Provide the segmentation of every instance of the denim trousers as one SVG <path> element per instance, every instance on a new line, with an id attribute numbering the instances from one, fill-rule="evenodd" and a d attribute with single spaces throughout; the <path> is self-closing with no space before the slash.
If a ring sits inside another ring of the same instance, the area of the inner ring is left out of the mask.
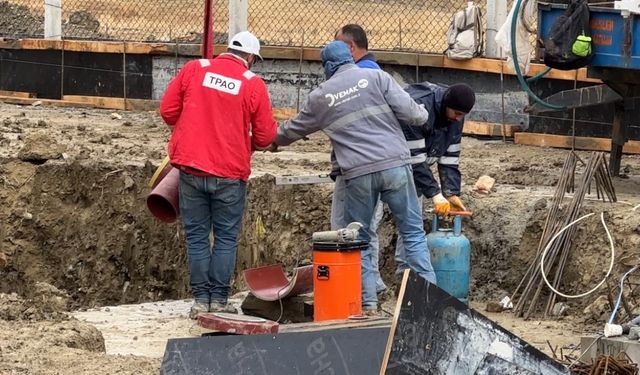
<path id="1" fill-rule="evenodd" d="M 405 259 L 410 268 L 421 277 L 435 284 L 436 276 L 431 263 L 422 220 L 422 216 L 416 191 L 413 180 L 411 165 L 406 165 L 372 173 L 346 180 L 345 213 L 345 222 L 351 222 L 356 221 L 362 223 L 364 227 L 359 233 L 359 239 L 369 241 L 369 228 L 374 212 L 378 199 L 387 204 L 398 225 L 400 235 L 405 246 Z M 362 281 L 362 304 L 365 309 L 377 309 L 376 281 L 371 257 L 371 252 L 368 248 L 362 252 Z"/>
<path id="2" fill-rule="evenodd" d="M 396 269 L 395 274 L 401 276 L 404 271 L 409 268 L 408 264 L 405 260 L 406 256 L 405 255 L 405 247 L 403 242 L 402 237 L 399 236 L 396 243 L 395 256 Z M 418 199 L 419 203 L 419 207 L 421 214 L 423 211 L 423 204 L 424 196 L 422 195 Z"/>
<path id="3" fill-rule="evenodd" d="M 378 201 L 375 208 L 373 218 L 369 226 L 368 233 L 370 238 L 369 247 L 371 254 L 371 260 L 375 275 L 376 281 L 376 292 L 382 292 L 387 288 L 382 279 L 379 270 L 379 239 L 377 233 L 378 226 L 383 216 L 383 206 L 382 202 Z M 345 179 L 340 175 L 336 177 L 332 199 L 331 216 L 331 230 L 335 230 L 345 228 L 349 223 L 344 221 L 344 207 L 346 191 Z"/>
<path id="4" fill-rule="evenodd" d="M 244 181 L 211 176 L 203 177 L 180 172 L 179 201 L 181 218 L 185 233 L 187 247 L 188 263 L 190 274 L 190 285 L 195 301 L 208 304 L 212 302 L 227 303 L 231 278 L 235 269 L 237 246 L 237 239 L 244 210 L 246 194 L 246 185 Z M 210 243 L 210 234 L 213 230 L 213 247 Z"/>

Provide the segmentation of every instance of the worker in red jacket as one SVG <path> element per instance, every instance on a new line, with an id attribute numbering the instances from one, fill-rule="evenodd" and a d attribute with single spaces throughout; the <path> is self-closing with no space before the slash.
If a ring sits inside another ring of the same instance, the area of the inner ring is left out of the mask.
<path id="1" fill-rule="evenodd" d="M 235 266 L 238 234 L 245 204 L 246 184 L 250 174 L 250 160 L 253 150 L 269 146 L 274 140 L 277 129 L 266 85 L 262 79 L 249 70 L 256 59 L 261 59 L 259 41 L 251 32 L 244 31 L 237 34 L 230 40 L 227 51 L 214 59 L 201 59 L 188 62 L 170 83 L 161 101 L 160 114 L 172 130 L 169 146 L 169 155 L 172 165 L 180 170 L 179 195 L 180 210 L 186 238 L 191 289 L 195 300 L 189 315 L 194 320 L 200 312 L 214 311 L 236 312 L 227 302 L 231 279 Z M 209 234 L 213 230 L 214 236 L 213 251 L 209 242 Z"/>

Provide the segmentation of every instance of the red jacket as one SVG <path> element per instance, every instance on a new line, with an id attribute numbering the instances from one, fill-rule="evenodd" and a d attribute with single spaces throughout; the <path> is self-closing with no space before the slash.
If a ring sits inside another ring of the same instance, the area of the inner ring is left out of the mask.
<path id="1" fill-rule="evenodd" d="M 266 85 L 261 78 L 248 70 L 243 60 L 230 54 L 224 54 L 212 60 L 202 59 L 188 62 L 170 83 L 161 101 L 160 113 L 165 122 L 172 127 L 172 134 L 169 143 L 169 155 L 172 165 L 194 168 L 207 174 L 226 178 L 247 180 L 250 174 L 250 159 L 254 147 L 267 147 L 273 142 L 277 129 Z"/>

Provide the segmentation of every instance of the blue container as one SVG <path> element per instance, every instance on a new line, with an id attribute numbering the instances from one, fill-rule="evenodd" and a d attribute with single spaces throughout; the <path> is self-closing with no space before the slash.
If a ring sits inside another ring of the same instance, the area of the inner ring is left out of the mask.
<path id="1" fill-rule="evenodd" d="M 432 232 L 426 236 L 433 266 L 436 274 L 438 286 L 467 305 L 468 301 L 470 274 L 470 256 L 471 250 L 469 240 L 461 233 L 462 229 L 462 225 L 461 216 L 454 216 L 454 222 L 453 229 L 443 229 L 439 228 L 439 218 L 434 214 L 432 225 Z"/>
<path id="2" fill-rule="evenodd" d="M 640 69 L 640 15 L 632 14 L 624 18 L 620 10 L 590 6 L 592 47 L 594 52 L 594 57 L 590 65 L 596 67 L 624 68 L 629 69 Z M 538 35 L 545 41 L 548 37 L 551 29 L 557 18 L 565 12 L 567 6 L 563 4 L 548 4 L 538 3 Z"/>

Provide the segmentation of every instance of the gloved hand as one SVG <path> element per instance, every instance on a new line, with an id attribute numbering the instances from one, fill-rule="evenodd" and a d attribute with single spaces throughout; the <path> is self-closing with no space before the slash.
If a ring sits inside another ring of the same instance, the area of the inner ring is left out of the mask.
<path id="1" fill-rule="evenodd" d="M 272 143 L 272 144 L 266 147 L 267 148 L 260 149 L 264 152 L 273 152 L 271 153 L 279 152 L 278 147 L 278 145 L 274 143 Z"/>
<path id="2" fill-rule="evenodd" d="M 434 206 L 434 210 L 436 214 L 443 215 L 448 213 L 451 209 L 451 205 L 449 201 L 440 193 L 438 194 L 432 198 Z"/>
<path id="3" fill-rule="evenodd" d="M 450 204 L 451 210 L 456 211 L 466 211 L 466 209 L 464 205 L 459 197 L 454 195 L 454 196 L 447 197 L 447 199 Z"/>

